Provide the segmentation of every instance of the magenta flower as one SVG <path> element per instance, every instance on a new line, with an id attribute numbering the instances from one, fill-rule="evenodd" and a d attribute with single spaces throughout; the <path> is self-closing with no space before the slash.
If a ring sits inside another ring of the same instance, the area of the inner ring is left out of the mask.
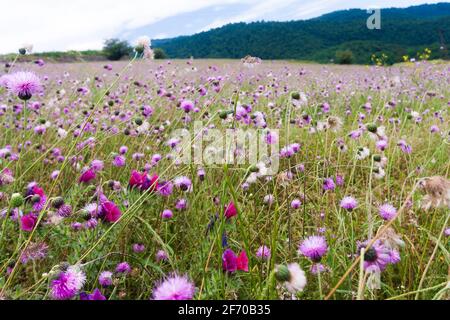
<path id="1" fill-rule="evenodd" d="M 310 236 L 302 242 L 299 248 L 299 252 L 306 257 L 312 260 L 313 262 L 318 263 L 326 253 L 328 249 L 327 243 L 325 238 L 321 236 Z"/>
<path id="2" fill-rule="evenodd" d="M 158 184 L 158 191 L 161 196 L 167 197 L 171 195 L 173 191 L 173 186 L 172 182 L 168 181 L 162 181 L 162 182 Z"/>
<path id="3" fill-rule="evenodd" d="M 121 211 L 119 209 L 114 203 L 110 201 L 106 201 L 101 204 L 101 211 L 104 218 L 107 222 L 112 222 L 112 223 L 116 222 L 120 219 L 121 215 Z"/>
<path id="4" fill-rule="evenodd" d="M 195 292 L 195 287 L 193 283 L 189 280 L 187 276 L 179 276 L 174 274 L 158 284 L 156 288 L 153 291 L 153 300 L 192 300 L 194 296 Z"/>
<path id="5" fill-rule="evenodd" d="M 194 108 L 194 103 L 192 101 L 188 100 L 184 100 L 181 104 L 180 107 L 187 113 L 193 110 Z"/>
<path id="6" fill-rule="evenodd" d="M 62 300 L 66 300 L 71 299 L 80 291 L 83 286 L 86 279 L 85 275 L 78 266 L 69 266 L 66 271 L 62 271 L 55 280 L 52 281 L 50 287 L 50 293 L 53 299 Z"/>
<path id="7" fill-rule="evenodd" d="M 93 300 L 102 301 L 107 300 L 105 296 L 103 295 L 102 294 L 100 290 L 96 288 L 91 294 L 83 293 L 80 294 L 80 300 Z"/>
<path id="8" fill-rule="evenodd" d="M 84 171 L 80 177 L 79 180 L 80 183 L 88 183 L 96 178 L 96 174 L 94 170 L 93 169 L 89 169 L 85 171 Z"/>
<path id="9" fill-rule="evenodd" d="M 34 228 L 36 224 L 37 220 L 38 217 L 35 214 L 31 213 L 30 214 L 24 215 L 21 218 L 21 229 L 24 231 L 29 232 L 33 231 Z"/>
<path id="10" fill-rule="evenodd" d="M 248 272 L 248 259 L 247 255 L 245 251 L 242 251 L 240 255 L 238 256 L 230 249 L 226 249 L 223 254 L 222 259 L 222 266 L 224 271 L 231 273 L 233 273 L 237 271 L 243 271 Z"/>
<path id="11" fill-rule="evenodd" d="M 167 209 L 163 211 L 161 216 L 162 216 L 163 219 L 167 220 L 172 218 L 173 216 L 173 212 L 171 210 Z"/>
<path id="12" fill-rule="evenodd" d="M 227 220 L 232 218 L 233 217 L 237 215 L 237 210 L 235 206 L 234 202 L 230 202 L 225 208 L 224 214 Z"/>

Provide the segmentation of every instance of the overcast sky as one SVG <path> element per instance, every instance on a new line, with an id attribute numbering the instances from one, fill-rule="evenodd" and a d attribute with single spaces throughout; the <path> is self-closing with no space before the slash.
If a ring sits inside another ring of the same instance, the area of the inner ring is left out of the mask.
<path id="1" fill-rule="evenodd" d="M 74 1 L 60 0 L 0 0 L 2 11 L 0 19 L 0 53 L 15 52 L 22 43 L 32 43 L 35 51 L 99 49 L 105 39 L 113 37 L 123 38 L 132 41 L 140 35 L 146 35 L 152 38 L 162 38 L 195 33 L 232 22 L 264 20 L 278 20 L 307 19 L 336 10 L 352 8 L 387 7 L 403 7 L 426 3 L 450 2 L 449 1 L 391 0 L 375 0 L 371 1 L 359 0 L 160 0 L 128 0 L 124 1 L 98 0 L 78 0 Z"/>

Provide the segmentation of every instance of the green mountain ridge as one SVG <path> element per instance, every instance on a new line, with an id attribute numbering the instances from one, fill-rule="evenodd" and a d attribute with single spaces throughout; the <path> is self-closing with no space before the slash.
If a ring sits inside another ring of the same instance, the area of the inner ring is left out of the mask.
<path id="1" fill-rule="evenodd" d="M 241 58 L 247 55 L 257 56 L 263 59 L 294 59 L 326 62 L 335 59 L 337 51 L 351 50 L 353 57 L 353 62 L 363 64 L 370 63 L 372 54 L 387 54 L 389 63 L 402 61 L 404 54 L 414 58 L 418 52 L 428 48 L 432 50 L 431 58 L 448 59 L 447 43 L 450 39 L 450 2 L 428 5 L 423 5 L 406 8 L 397 8 L 381 9 L 381 29 L 368 30 L 366 22 L 370 15 L 366 10 L 354 9 L 333 12 L 310 20 L 289 21 L 285 22 L 262 21 L 249 23 L 234 23 L 190 36 L 183 36 L 170 39 L 153 40 L 153 46 L 161 48 L 167 53 L 170 58 L 187 58 L 191 56 L 198 58 Z"/>

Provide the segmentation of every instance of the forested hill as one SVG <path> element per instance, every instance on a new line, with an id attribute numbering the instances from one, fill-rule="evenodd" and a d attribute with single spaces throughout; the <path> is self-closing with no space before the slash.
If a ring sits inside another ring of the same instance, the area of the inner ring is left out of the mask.
<path id="1" fill-rule="evenodd" d="M 271 22 L 235 23 L 190 36 L 183 36 L 171 39 L 153 40 L 153 46 L 162 48 L 170 58 L 187 58 L 191 56 L 198 58 L 241 58 L 247 55 L 257 56 L 263 59 L 297 59 L 324 62 L 334 60 L 344 52 L 351 52 L 351 63 L 370 63 L 372 54 L 385 54 L 389 63 L 402 61 L 404 55 L 415 57 L 426 48 L 432 49 L 431 58 L 448 58 L 447 46 L 450 41 L 450 3 L 429 4 L 404 8 L 381 9 L 381 29 L 368 30 L 366 22 L 370 15 L 366 10 L 354 9 L 334 12 L 309 20 L 281 22 Z"/>

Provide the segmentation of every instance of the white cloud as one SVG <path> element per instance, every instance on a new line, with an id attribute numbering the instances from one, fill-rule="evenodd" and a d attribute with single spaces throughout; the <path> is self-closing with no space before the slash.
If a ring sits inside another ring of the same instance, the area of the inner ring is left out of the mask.
<path id="1" fill-rule="evenodd" d="M 94 45 L 94 48 L 100 48 L 103 40 L 123 32 L 159 21 L 165 18 L 184 13 L 191 12 L 214 5 L 221 5 L 240 2 L 237 0 L 166 0 L 162 1 L 136 0 L 119 1 L 101 0 L 82 0 L 72 1 L 50 0 L 21 0 L 19 1 L 10 1 L 3 12 L 0 22 L 0 37 L 1 41 L 0 52 L 15 52 L 22 43 L 33 43 L 36 51 L 54 50 L 85 49 L 87 45 Z"/>

